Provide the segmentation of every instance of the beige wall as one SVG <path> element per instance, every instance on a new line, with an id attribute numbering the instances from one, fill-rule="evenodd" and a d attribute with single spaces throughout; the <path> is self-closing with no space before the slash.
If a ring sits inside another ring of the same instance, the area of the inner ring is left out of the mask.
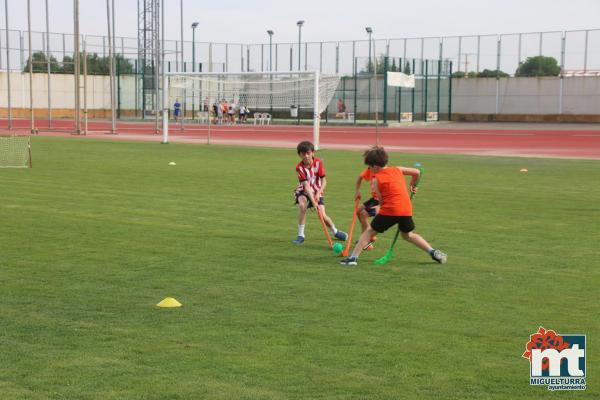
<path id="1" fill-rule="evenodd" d="M 74 75 L 62 74 L 51 74 L 51 103 L 53 111 L 58 118 L 61 110 L 74 109 Z M 110 85 L 108 76 L 87 76 L 87 107 L 91 110 L 110 110 Z M 13 109 L 29 109 L 29 74 L 11 71 L 11 105 Z M 48 109 L 48 75 L 43 73 L 33 73 L 33 104 L 35 109 Z M 121 92 L 121 110 L 135 109 L 135 78 L 131 76 L 121 76 L 120 80 Z M 0 109 L 4 110 L 8 107 L 7 86 L 7 71 L 0 71 Z M 82 90 L 81 103 L 83 109 L 83 92 Z M 83 75 L 81 81 L 83 86 Z"/>
<path id="2" fill-rule="evenodd" d="M 505 116 L 513 120 L 519 116 L 554 116 L 561 115 L 560 91 L 560 77 L 545 77 L 543 78 L 500 78 L 497 83 L 495 78 L 452 79 L 452 112 L 456 115 L 484 116 L 488 118 L 500 120 Z M 571 77 L 563 79 L 562 115 L 587 116 L 600 116 L 600 77 Z M 72 117 L 74 105 L 74 82 L 73 75 L 51 74 L 52 113 L 55 118 Z M 89 116 L 101 118 L 110 116 L 109 76 L 87 76 L 87 87 Z M 29 106 L 29 77 L 27 73 L 11 72 L 11 87 L 13 115 L 27 117 Z M 135 77 L 123 75 L 120 79 L 121 92 L 120 107 L 122 116 L 134 116 L 135 102 Z M 35 73 L 33 78 L 34 98 L 34 107 L 38 116 L 43 118 L 47 113 L 47 73 Z M 0 117 L 7 116 L 7 82 L 6 71 L 0 71 Z M 496 90 L 498 86 L 499 112 L 496 115 Z M 81 100 L 83 109 L 83 94 Z"/>
<path id="3" fill-rule="evenodd" d="M 497 83 L 495 78 L 469 78 L 453 79 L 452 100 L 452 112 L 459 114 L 496 114 L 496 88 L 498 82 L 498 114 L 516 115 L 520 114 L 535 115 L 551 115 L 562 114 L 585 115 L 600 115 L 600 77 L 571 77 L 563 79 L 562 111 L 560 101 L 560 77 L 526 78 L 500 78 Z"/>

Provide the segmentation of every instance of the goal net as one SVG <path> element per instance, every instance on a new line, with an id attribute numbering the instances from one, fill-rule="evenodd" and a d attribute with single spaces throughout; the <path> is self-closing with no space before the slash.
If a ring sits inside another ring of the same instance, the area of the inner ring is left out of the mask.
<path id="1" fill-rule="evenodd" d="M 227 102 L 227 107 L 233 107 L 235 116 L 239 116 L 241 110 L 249 111 L 248 120 L 260 113 L 266 113 L 275 118 L 292 121 L 303 115 L 312 117 L 314 145 L 318 147 L 319 137 L 320 114 L 326 109 L 335 93 L 340 79 L 338 75 L 321 74 L 317 72 L 267 72 L 261 73 L 247 72 L 245 73 L 176 73 L 168 74 L 164 87 L 163 99 L 165 112 L 163 118 L 168 116 L 167 109 L 177 103 L 181 105 L 181 119 L 190 118 L 208 123 L 220 122 L 214 111 L 215 106 Z M 168 140 L 168 123 L 163 122 L 163 131 L 166 127 L 165 141 Z M 223 117 L 226 121 L 227 111 Z"/>
<path id="2" fill-rule="evenodd" d="M 30 136 L 0 136 L 0 168 L 31 168 L 32 164 L 31 159 L 31 155 Z"/>

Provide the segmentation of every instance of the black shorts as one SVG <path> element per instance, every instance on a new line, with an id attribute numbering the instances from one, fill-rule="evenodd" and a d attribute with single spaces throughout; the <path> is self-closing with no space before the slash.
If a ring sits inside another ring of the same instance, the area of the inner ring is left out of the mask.
<path id="1" fill-rule="evenodd" d="M 299 192 L 295 193 L 295 204 L 299 204 L 298 198 L 301 196 L 305 197 L 307 200 L 307 204 L 308 204 L 307 208 L 312 208 L 313 206 L 311 201 L 307 194 L 303 192 Z M 318 202 L 319 205 L 324 205 L 324 197 L 321 197 Z"/>
<path id="2" fill-rule="evenodd" d="M 377 213 L 376 206 L 379 206 L 380 202 L 374 198 L 370 198 L 370 199 L 363 203 L 365 210 L 368 214 L 370 217 L 374 217 Z"/>
<path id="3" fill-rule="evenodd" d="M 413 220 L 411 216 L 387 216 L 377 214 L 371 223 L 371 228 L 377 232 L 382 233 L 391 227 L 397 224 L 400 231 L 407 233 L 413 231 L 415 227 Z"/>

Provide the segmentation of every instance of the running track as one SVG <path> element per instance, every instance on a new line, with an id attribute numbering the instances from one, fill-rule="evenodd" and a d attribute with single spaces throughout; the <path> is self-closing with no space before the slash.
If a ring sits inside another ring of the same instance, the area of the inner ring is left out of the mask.
<path id="1" fill-rule="evenodd" d="M 439 123 L 404 127 L 379 127 L 379 143 L 392 151 L 428 154 L 456 154 L 561 158 L 600 159 L 600 125 L 550 124 L 500 124 Z M 294 148 L 301 140 L 312 140 L 312 126 L 286 126 L 282 125 L 264 126 L 245 125 L 241 126 L 212 126 L 210 134 L 212 144 Z M 334 126 L 320 126 L 320 148 L 363 150 L 376 142 L 376 127 Z M 86 139 L 162 141 L 162 134 L 154 134 L 154 122 L 118 122 L 118 135 L 109 135 L 110 121 L 93 121 L 88 124 L 89 131 Z M 187 124 L 183 132 L 177 124 L 171 124 L 169 142 L 206 144 L 208 130 L 206 125 Z M 63 120 L 53 120 L 53 129 L 47 129 L 47 120 L 40 120 L 35 122 L 42 136 L 57 136 L 74 137 L 68 132 L 73 130 L 73 121 Z M 13 133 L 24 134 L 29 133 L 30 120 L 13 120 Z M 7 120 L 0 120 L 0 134 L 8 134 Z"/>

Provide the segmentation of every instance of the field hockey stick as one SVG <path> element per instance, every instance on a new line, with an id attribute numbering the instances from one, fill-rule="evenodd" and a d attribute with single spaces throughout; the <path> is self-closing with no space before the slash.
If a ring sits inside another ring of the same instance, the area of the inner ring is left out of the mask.
<path id="1" fill-rule="evenodd" d="M 389 249 L 384 256 L 375 260 L 374 263 L 377 265 L 383 265 L 387 263 L 391 258 L 393 254 L 393 250 L 397 241 L 400 231 L 400 226 L 398 228 L 391 245 Z M 419 169 L 420 173 L 415 182 L 414 187 L 418 187 L 419 184 L 424 173 L 424 169 L 419 162 L 414 166 Z M 413 199 L 414 192 L 411 192 L 410 198 Z"/>
<path id="2" fill-rule="evenodd" d="M 343 257 L 347 257 L 348 255 L 351 244 L 352 237 L 357 217 L 357 214 L 359 201 L 358 197 L 355 201 L 354 208 L 351 225 L 350 228 L 346 245 L 345 249 L 343 250 L 341 254 Z"/>
<path id="3" fill-rule="evenodd" d="M 384 256 L 375 260 L 374 263 L 377 265 L 383 265 L 387 263 L 391 258 L 393 254 L 393 250 L 398 238 L 400 232 L 400 228 L 399 226 L 396 232 L 391 245 L 389 249 Z"/>
<path id="4" fill-rule="evenodd" d="M 415 182 L 415 183 L 414 187 L 417 188 L 424 174 L 425 170 L 420 163 L 416 163 L 415 166 L 415 167 L 419 169 L 420 173 Z M 411 201 L 414 196 L 415 192 L 411 192 L 410 197 Z"/>
<path id="5" fill-rule="evenodd" d="M 328 242 L 330 248 L 334 247 L 333 246 L 333 243 L 328 231 L 322 214 L 319 205 L 315 199 L 314 201 L 314 195 L 311 199 L 313 206 L 316 210 L 322 227 Z"/>

